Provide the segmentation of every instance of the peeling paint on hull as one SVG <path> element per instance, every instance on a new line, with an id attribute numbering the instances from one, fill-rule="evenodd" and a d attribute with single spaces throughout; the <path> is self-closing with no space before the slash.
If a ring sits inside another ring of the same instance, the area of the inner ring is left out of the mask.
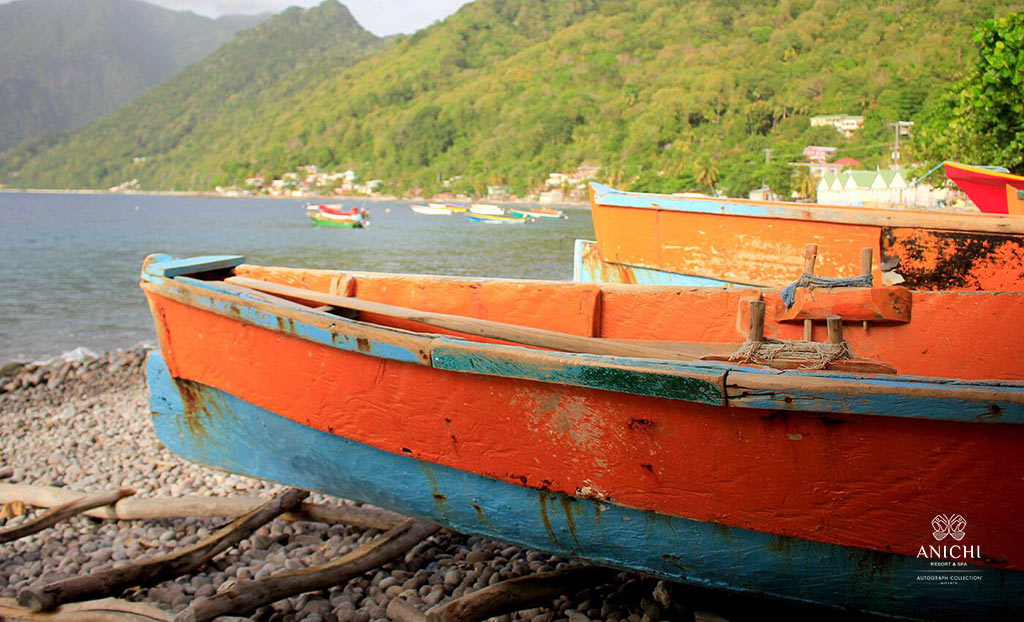
<path id="1" fill-rule="evenodd" d="M 154 424 L 160 440 L 180 456 L 217 468 L 362 501 L 440 523 L 462 531 L 688 583 L 909 618 L 954 620 L 1024 617 L 1024 573 L 975 566 L 969 568 L 981 578 L 966 584 L 946 585 L 918 579 L 930 566 L 912 557 L 817 542 L 667 515 L 577 496 L 533 489 L 380 449 L 294 422 L 207 385 L 172 378 L 160 352 L 151 354 L 147 367 Z"/>

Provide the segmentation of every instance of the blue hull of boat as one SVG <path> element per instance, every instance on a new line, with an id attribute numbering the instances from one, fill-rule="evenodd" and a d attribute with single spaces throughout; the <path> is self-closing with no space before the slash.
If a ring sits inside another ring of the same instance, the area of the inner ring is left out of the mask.
<path id="1" fill-rule="evenodd" d="M 964 580 L 963 572 L 952 585 L 929 578 L 937 576 L 925 560 L 791 538 L 637 510 L 617 505 L 532 489 L 392 453 L 298 424 L 215 388 L 172 378 L 160 353 L 152 353 L 147 364 L 153 419 L 157 435 L 172 451 L 190 460 L 225 470 L 361 501 L 442 524 L 457 530 L 696 585 L 740 591 L 912 619 L 986 619 L 1024 616 L 1024 573 L 969 566 L 972 579 Z"/>

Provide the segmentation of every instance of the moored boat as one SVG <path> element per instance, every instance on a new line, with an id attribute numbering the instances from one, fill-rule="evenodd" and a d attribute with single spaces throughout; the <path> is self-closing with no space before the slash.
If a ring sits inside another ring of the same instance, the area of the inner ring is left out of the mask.
<path id="1" fill-rule="evenodd" d="M 307 204 L 307 214 L 314 226 L 342 228 L 364 228 L 368 223 L 368 214 L 364 208 L 356 207 L 347 208 L 340 204 L 316 204 L 314 209 L 310 209 L 311 204 Z"/>
<path id="2" fill-rule="evenodd" d="M 827 604 L 836 608 L 923 619 L 1008 618 L 1024 614 L 1024 541 L 1015 525 L 1024 491 L 1024 334 L 1002 328 L 1024 318 L 1024 292 L 912 291 L 899 287 L 798 290 L 790 303 L 773 290 L 654 287 L 385 274 L 259 267 L 231 255 L 180 260 L 158 255 L 147 258 L 142 279 L 162 349 L 148 364 L 154 424 L 161 439 L 177 454 L 215 467 L 372 503 L 473 533 L 687 583 Z M 759 356 L 759 348 L 800 338 L 805 319 L 813 321 L 817 346 L 802 344 L 806 368 L 778 367 L 779 355 Z M 825 324 L 844 326 L 837 344 L 825 339 Z M 860 372 L 836 371 L 856 362 Z"/>
<path id="3" fill-rule="evenodd" d="M 598 184 L 591 184 L 591 206 L 597 244 L 603 260 L 629 270 L 653 271 L 670 280 L 661 282 L 685 285 L 704 284 L 783 287 L 801 277 L 803 246 L 812 242 L 828 250 L 820 258 L 818 275 L 831 278 L 846 278 L 858 275 L 858 257 L 862 248 L 871 248 L 880 260 L 872 272 L 877 283 L 903 284 L 913 289 L 978 290 L 1024 290 L 1024 217 L 992 214 L 956 214 L 932 212 L 624 192 Z"/>
<path id="4" fill-rule="evenodd" d="M 1005 169 L 997 169 L 990 167 L 971 166 L 953 162 L 944 162 L 945 175 L 957 184 L 971 199 L 981 212 L 1024 216 L 1024 177 L 1011 174 Z"/>
<path id="5" fill-rule="evenodd" d="M 563 219 L 567 218 L 563 211 L 558 209 L 543 207 L 536 207 L 534 208 L 514 208 L 510 209 L 510 213 L 514 216 L 535 219 Z"/>
<path id="6" fill-rule="evenodd" d="M 505 209 L 497 205 L 491 204 L 479 204 L 473 204 L 468 207 L 468 213 L 483 215 L 505 215 L 506 211 Z"/>
<path id="7" fill-rule="evenodd" d="M 421 205 L 419 204 L 411 204 L 410 209 L 415 213 L 423 215 L 450 215 L 453 211 L 446 206 L 438 204 Z"/>
<path id="8" fill-rule="evenodd" d="M 471 211 L 466 213 L 467 219 L 474 222 L 479 222 L 487 224 L 524 224 L 533 219 L 520 216 L 506 215 L 495 215 L 483 213 L 475 213 Z"/>

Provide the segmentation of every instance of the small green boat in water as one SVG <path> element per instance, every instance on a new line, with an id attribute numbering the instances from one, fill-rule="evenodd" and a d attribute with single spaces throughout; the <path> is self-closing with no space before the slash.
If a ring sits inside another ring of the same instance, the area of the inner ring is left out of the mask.
<path id="1" fill-rule="evenodd" d="M 341 228 L 365 228 L 368 224 L 368 216 L 363 208 L 345 208 L 339 205 L 326 205 L 322 204 L 314 207 L 307 206 L 307 214 L 314 226 Z"/>

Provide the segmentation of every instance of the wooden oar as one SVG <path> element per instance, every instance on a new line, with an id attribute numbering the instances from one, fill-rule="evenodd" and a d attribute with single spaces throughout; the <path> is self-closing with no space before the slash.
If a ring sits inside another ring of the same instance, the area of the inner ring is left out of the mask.
<path id="1" fill-rule="evenodd" d="M 305 289 L 244 277 L 235 276 L 224 279 L 227 283 L 288 298 L 402 319 L 466 334 L 559 351 L 628 357 L 694 361 L 700 357 L 689 354 L 617 341 L 612 341 L 481 319 L 423 311 L 350 297 L 332 295 Z"/>

